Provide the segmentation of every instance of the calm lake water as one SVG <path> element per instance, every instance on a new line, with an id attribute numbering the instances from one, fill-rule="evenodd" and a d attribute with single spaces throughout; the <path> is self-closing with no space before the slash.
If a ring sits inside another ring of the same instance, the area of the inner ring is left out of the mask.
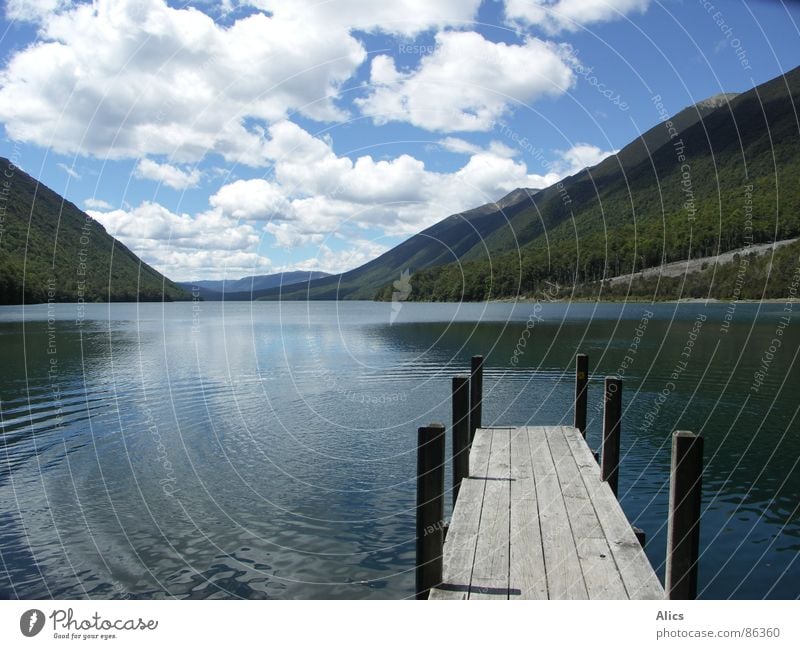
<path id="1" fill-rule="evenodd" d="M 619 493 L 629 519 L 647 532 L 647 555 L 662 577 L 665 549 L 670 433 L 677 428 L 702 432 L 706 441 L 700 579 L 702 598 L 796 598 L 800 593 L 800 493 L 798 404 L 800 319 L 780 305 L 571 304 L 203 303 L 184 303 L 0 307 L 2 442 L 0 449 L 0 598 L 172 597 L 185 598 L 401 598 L 413 595 L 416 428 L 431 421 L 450 422 L 450 377 L 467 369 L 471 354 L 486 354 L 484 424 L 571 424 L 575 352 L 591 354 L 589 442 L 599 447 L 603 375 L 624 373 L 623 457 Z M 527 326 L 533 333 L 525 348 L 516 346 Z"/>

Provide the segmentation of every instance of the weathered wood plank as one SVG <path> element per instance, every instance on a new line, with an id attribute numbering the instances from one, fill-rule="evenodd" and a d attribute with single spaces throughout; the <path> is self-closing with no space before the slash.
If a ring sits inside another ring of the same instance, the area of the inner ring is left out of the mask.
<path id="1" fill-rule="evenodd" d="M 441 586 L 431 590 L 429 599 L 467 599 L 473 568 L 486 480 L 463 479 L 456 505 L 454 509 L 443 550 L 443 582 Z"/>
<path id="2" fill-rule="evenodd" d="M 476 433 L 471 445 L 469 468 L 469 473 L 470 477 L 479 477 L 484 478 L 487 474 L 492 438 L 493 428 L 481 428 Z"/>
<path id="3" fill-rule="evenodd" d="M 584 580 L 575 542 L 570 526 L 565 504 L 552 454 L 547 442 L 545 428 L 529 428 L 529 440 L 538 501 L 543 549 L 549 599 L 588 599 L 588 594 Z"/>
<path id="4" fill-rule="evenodd" d="M 547 599 L 547 584 L 535 484 L 531 459 L 531 447 L 529 441 L 529 428 L 515 428 L 510 433 L 510 459 L 511 463 L 510 506 L 510 560 L 509 599 Z"/>
<path id="5" fill-rule="evenodd" d="M 492 433 L 491 448 L 477 543 L 475 561 L 473 568 L 469 594 L 469 599 L 509 599 L 509 530 L 510 496 L 510 429 L 495 429 Z"/>
<path id="6" fill-rule="evenodd" d="M 467 599 L 474 563 L 482 508 L 492 441 L 492 431 L 481 429 L 476 434 L 470 455 L 470 478 L 463 479 L 443 549 L 443 584 L 438 588 L 432 589 L 428 599 Z"/>
<path id="7" fill-rule="evenodd" d="M 626 590 L 628 599 L 664 599 L 664 590 L 638 541 L 618 501 L 607 484 L 601 481 L 600 470 L 591 453 L 577 429 L 565 428 L 564 434 L 576 463 L 580 469 L 584 484 L 598 514 L 598 519 Z"/>
<path id="8" fill-rule="evenodd" d="M 554 460 L 566 507 L 589 599 L 627 599 L 627 593 L 600 523 L 598 515 L 590 498 L 578 466 L 568 444 L 564 427 L 547 427 L 546 434 Z"/>

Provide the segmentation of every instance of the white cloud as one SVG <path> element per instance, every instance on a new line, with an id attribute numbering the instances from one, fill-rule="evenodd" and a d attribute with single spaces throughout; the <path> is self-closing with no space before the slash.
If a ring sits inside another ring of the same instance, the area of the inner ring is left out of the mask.
<path id="1" fill-rule="evenodd" d="M 385 55 L 376 56 L 371 63 L 371 81 L 373 87 L 366 97 L 355 99 L 363 113 L 379 124 L 394 121 L 405 121 L 430 131 L 486 131 L 491 129 L 495 121 L 514 106 L 526 105 L 544 96 L 558 96 L 567 91 L 574 81 L 574 74 L 567 62 L 572 58 L 567 49 L 529 36 L 521 46 L 490 42 L 476 32 L 451 32 L 437 33 L 435 52 L 422 58 L 419 66 L 411 72 L 398 71 L 392 59 Z"/>
<path id="2" fill-rule="evenodd" d="M 505 0 L 505 13 L 507 18 L 513 22 L 531 26 L 537 26 L 552 34 L 564 31 L 577 31 L 590 24 L 618 19 L 631 12 L 645 12 L 651 0 Z"/>
<path id="3" fill-rule="evenodd" d="M 309 118 L 334 120 L 344 116 L 334 102 L 339 86 L 351 76 L 367 55 L 361 43 L 345 31 L 315 21 L 300 21 L 285 10 L 270 16 L 255 12 L 225 28 L 194 8 L 174 9 L 161 0 L 99 0 L 41 16 L 37 42 L 14 54 L 0 74 L 0 119 L 11 137 L 62 152 L 90 154 L 111 158 L 132 158 L 162 154 L 178 162 L 196 161 L 212 150 L 231 161 L 255 165 L 263 164 L 263 133 L 257 121 L 275 122 L 294 109 Z"/>
<path id="4" fill-rule="evenodd" d="M 280 187 L 263 179 L 253 179 L 251 180 L 238 180 L 224 186 L 210 197 L 209 201 L 212 206 L 218 208 L 226 215 L 236 219 L 249 220 L 283 219 L 291 217 L 292 207 Z"/>
<path id="5" fill-rule="evenodd" d="M 114 207 L 109 203 L 103 200 L 94 198 L 86 198 L 83 202 L 85 208 L 92 210 L 110 210 Z"/>
<path id="6" fill-rule="evenodd" d="M 565 151 L 557 151 L 561 158 L 559 166 L 564 175 L 572 175 L 587 167 L 597 164 L 607 157 L 616 153 L 616 150 L 609 151 L 605 151 L 596 146 L 585 143 L 577 143 Z"/>
<path id="7" fill-rule="evenodd" d="M 442 148 L 452 153 L 467 154 L 475 154 L 481 152 L 483 148 L 478 145 L 459 138 L 450 136 L 442 139 L 438 143 Z"/>
<path id="8" fill-rule="evenodd" d="M 118 238 L 144 260 L 173 280 L 185 280 L 224 275 L 231 277 L 237 273 L 266 272 L 272 267 L 270 260 L 256 252 L 261 236 L 253 226 L 230 219 L 219 210 L 211 210 L 192 216 L 188 214 L 177 214 L 156 203 L 147 201 L 130 210 L 88 211 L 90 215 L 102 224 L 111 235 Z"/>
<path id="9" fill-rule="evenodd" d="M 166 163 L 158 163 L 149 159 L 145 158 L 139 161 L 135 169 L 135 177 L 153 180 L 177 190 L 183 190 L 189 188 L 196 187 L 199 183 L 201 179 L 201 173 L 197 168 L 186 171 L 176 166 Z"/>
<path id="10" fill-rule="evenodd" d="M 248 4 L 300 22 L 308 21 L 346 29 L 373 32 L 377 31 L 410 37 L 432 28 L 439 29 L 449 26 L 463 26 L 472 22 L 482 0 L 394 0 L 390 2 L 378 2 L 368 0 L 249 0 Z"/>
<path id="11" fill-rule="evenodd" d="M 193 217 L 188 214 L 176 214 L 157 203 L 146 201 L 130 211 L 119 209 L 106 212 L 90 212 L 90 214 L 104 225 L 112 236 L 123 238 L 126 244 L 130 244 L 136 248 L 147 248 L 151 240 L 167 240 L 174 246 L 196 249 L 237 250 L 256 245 L 260 236 L 250 224 L 239 224 L 217 211 L 209 210 Z"/>
<path id="12" fill-rule="evenodd" d="M 7 0 L 6 5 L 6 16 L 8 20 L 15 20 L 32 22 L 36 22 L 54 13 L 72 5 L 71 0 Z"/>
<path id="13" fill-rule="evenodd" d="M 418 182 L 419 177 L 425 173 L 424 163 L 408 155 L 403 155 L 388 161 L 376 161 L 370 156 L 362 156 L 354 161 L 345 156 L 337 156 L 329 143 L 312 135 L 294 123 L 286 121 L 273 125 L 269 130 L 270 140 L 264 149 L 274 161 L 275 178 L 286 190 L 297 196 L 316 196 L 321 195 L 358 203 L 419 201 L 425 195 Z"/>
<path id="14" fill-rule="evenodd" d="M 259 179 L 233 182 L 223 186 L 210 200 L 212 206 L 223 211 L 227 216 L 252 221 L 265 221 L 264 230 L 273 236 L 277 245 L 286 248 L 321 244 L 329 235 L 356 239 L 362 230 L 378 230 L 388 234 L 401 236 L 415 233 L 450 214 L 493 201 L 517 187 L 541 188 L 557 181 L 561 170 L 571 167 L 572 162 L 561 161 L 544 175 L 531 174 L 524 163 L 514 159 L 516 152 L 500 141 L 493 141 L 486 148 L 459 138 L 445 138 L 440 145 L 470 157 L 461 168 L 452 173 L 435 172 L 426 168 L 423 162 L 405 154 L 388 160 L 376 160 L 369 156 L 363 156 L 354 161 L 345 156 L 337 156 L 328 142 L 315 137 L 292 122 L 282 122 L 270 128 L 267 149 L 274 158 L 274 180 Z"/>
<path id="15" fill-rule="evenodd" d="M 509 158 L 519 154 L 516 150 L 499 141 L 492 141 L 487 149 L 459 138 L 453 137 L 447 137 L 437 142 L 441 147 L 450 152 L 456 153 L 473 155 L 487 151 L 499 157 Z"/>
<path id="16" fill-rule="evenodd" d="M 75 171 L 74 167 L 66 165 L 65 163 L 57 163 L 57 167 L 61 168 L 67 175 L 76 180 L 80 180 L 81 178 L 80 174 L 76 171 Z"/>
<path id="17" fill-rule="evenodd" d="M 265 164 L 263 128 L 295 112 L 315 120 L 334 121 L 348 116 L 336 103 L 339 89 L 366 59 L 367 52 L 353 30 L 378 31 L 410 37 L 428 29 L 461 24 L 474 18 L 480 0 L 399 0 L 388 4 L 361 0 L 257 0 L 244 3 L 270 13 L 253 11 L 226 26 L 193 7 L 170 7 L 165 0 L 103 0 L 75 3 L 65 0 L 10 0 L 6 10 L 8 18 L 38 22 L 37 41 L 12 55 L 0 73 L 0 117 L 10 137 L 65 153 L 120 159 L 164 155 L 179 163 L 196 162 L 212 151 L 230 161 L 256 166 Z"/>
<path id="18" fill-rule="evenodd" d="M 150 255 L 158 261 L 157 268 L 173 281 L 187 281 L 205 279 L 241 278 L 247 276 L 277 272 L 270 259 L 255 252 L 228 251 L 222 256 L 218 251 L 200 250 L 189 251 L 164 245 L 153 250 Z"/>
<path id="19" fill-rule="evenodd" d="M 318 255 L 301 261 L 295 266 L 288 267 L 280 270 L 295 270 L 299 268 L 310 270 L 318 270 L 331 273 L 341 273 L 367 263 L 387 250 L 387 246 L 374 241 L 361 239 L 350 242 L 351 248 L 335 251 L 326 244 L 320 244 Z"/>
<path id="20" fill-rule="evenodd" d="M 452 195 L 463 191 L 471 202 L 467 205 L 462 205 L 460 209 L 466 209 L 499 199 L 502 195 L 520 187 L 541 189 L 558 181 L 560 175 L 552 172 L 542 175 L 528 173 L 526 164 L 509 158 L 497 156 L 489 151 L 471 156 L 467 164 L 450 177 L 445 185 L 446 195 Z"/>

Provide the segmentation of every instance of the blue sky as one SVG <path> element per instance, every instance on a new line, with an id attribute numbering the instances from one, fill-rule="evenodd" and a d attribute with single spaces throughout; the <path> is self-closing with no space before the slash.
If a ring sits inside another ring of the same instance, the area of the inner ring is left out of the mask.
<path id="1" fill-rule="evenodd" d="M 796 3 L 692 0 L 397 0 L 389 4 L 360 0 L 264 0 L 176 3 L 159 0 L 9 0 L 3 8 L 0 119 L 6 131 L 1 153 L 91 214 L 146 261 L 175 280 L 234 277 L 302 268 L 336 272 L 355 267 L 449 214 L 495 200 L 518 186 L 543 187 L 616 151 L 660 119 L 652 97 L 659 95 L 670 114 L 717 93 L 744 91 L 800 64 L 800 8 Z"/>

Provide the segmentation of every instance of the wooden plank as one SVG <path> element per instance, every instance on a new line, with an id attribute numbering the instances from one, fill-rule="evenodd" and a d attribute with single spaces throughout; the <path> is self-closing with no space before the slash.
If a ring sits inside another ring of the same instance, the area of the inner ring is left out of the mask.
<path id="1" fill-rule="evenodd" d="M 490 457 L 487 474 L 474 563 L 469 594 L 469 599 L 509 599 L 509 524 L 510 502 L 510 429 L 495 429 L 492 434 Z"/>
<path id="2" fill-rule="evenodd" d="M 525 427 L 513 429 L 510 434 L 510 460 L 511 464 L 510 507 L 510 558 L 509 599 L 547 599 L 547 583 L 539 520 L 539 514 L 531 456 L 531 447 L 529 441 L 529 430 Z"/>
<path id="3" fill-rule="evenodd" d="M 620 505 L 607 484 L 601 481 L 600 470 L 584 440 L 577 429 L 565 426 L 563 433 L 576 463 L 579 467 L 584 484 L 595 509 L 607 543 L 620 573 L 628 598 L 633 599 L 664 599 L 664 590 L 637 539 Z"/>
<path id="4" fill-rule="evenodd" d="M 453 513 L 444 546 L 443 565 L 443 582 L 441 586 L 431 590 L 429 599 L 467 599 L 474 561 L 485 485 L 487 481 L 468 478 L 463 480 L 459 494 Z"/>
<path id="5" fill-rule="evenodd" d="M 471 445 L 469 469 L 469 473 L 470 477 L 479 477 L 484 478 L 487 474 L 492 437 L 494 429 L 490 428 L 480 428 L 476 433 Z"/>
<path id="6" fill-rule="evenodd" d="M 476 434 L 470 455 L 470 477 L 463 480 L 452 516 L 443 551 L 443 584 L 438 588 L 432 589 L 428 599 L 467 599 L 474 562 L 485 489 L 492 441 L 492 430 L 480 429 Z"/>
<path id="7" fill-rule="evenodd" d="M 570 526 L 565 504 L 552 455 L 547 442 L 545 428 L 529 428 L 529 439 L 536 489 L 549 599 L 588 599 L 588 594 L 584 580 L 575 542 Z"/>
<path id="8" fill-rule="evenodd" d="M 547 427 L 546 432 L 549 446 L 553 456 L 573 535 L 589 599 L 627 599 L 627 593 L 602 528 L 592 501 L 584 484 L 581 472 L 569 447 L 565 434 L 565 427 Z"/>

